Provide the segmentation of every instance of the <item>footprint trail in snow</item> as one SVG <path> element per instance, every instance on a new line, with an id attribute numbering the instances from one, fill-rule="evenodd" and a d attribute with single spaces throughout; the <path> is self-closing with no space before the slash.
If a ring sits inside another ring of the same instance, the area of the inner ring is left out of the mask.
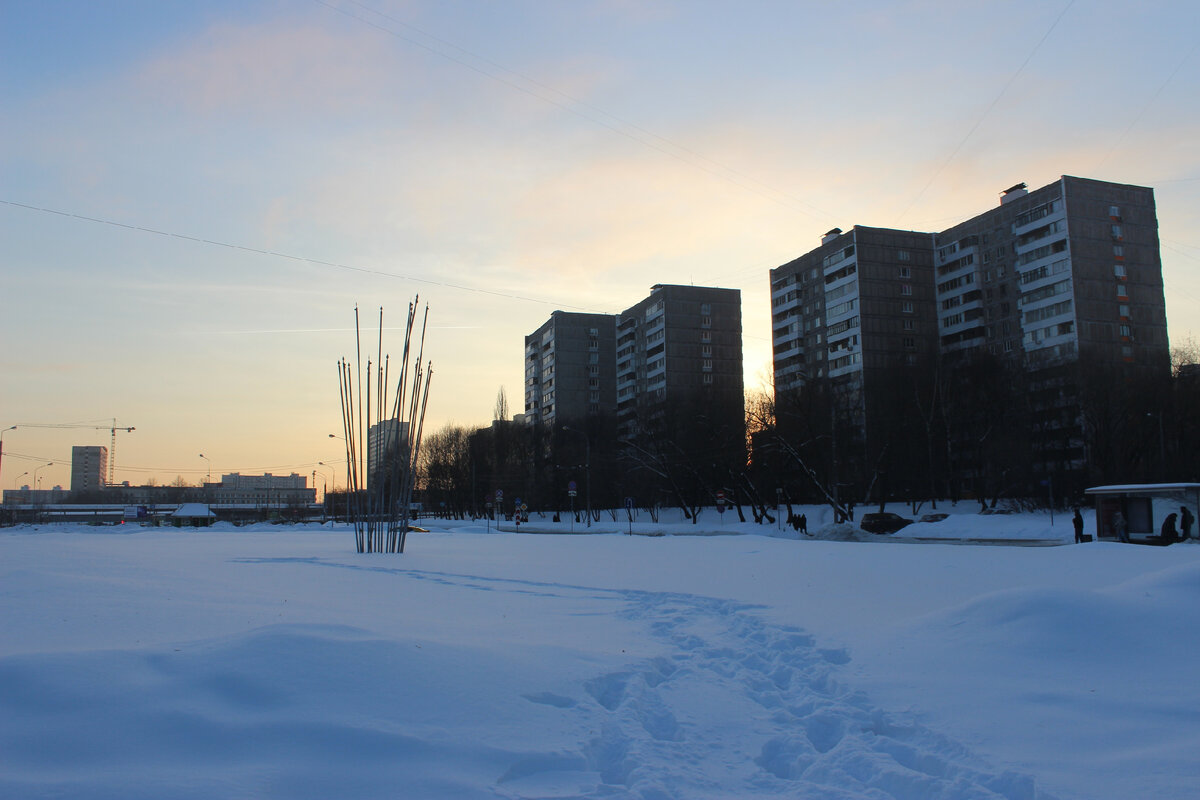
<path id="1" fill-rule="evenodd" d="M 528 755 L 513 765 L 497 782 L 498 795 L 511 798 L 580 797 L 657 800 L 711 797 L 801 797 L 813 800 L 1050 800 L 1028 776 L 995 769 L 965 748 L 900 714 L 886 712 L 838 679 L 842 667 L 851 660 L 844 650 L 820 648 L 806 632 L 766 624 L 746 605 L 689 595 L 626 591 L 623 615 L 645 626 L 667 646 L 665 654 L 586 681 L 578 698 L 546 693 L 525 696 L 530 702 L 559 709 L 578 720 L 582 737 L 577 751 Z"/>

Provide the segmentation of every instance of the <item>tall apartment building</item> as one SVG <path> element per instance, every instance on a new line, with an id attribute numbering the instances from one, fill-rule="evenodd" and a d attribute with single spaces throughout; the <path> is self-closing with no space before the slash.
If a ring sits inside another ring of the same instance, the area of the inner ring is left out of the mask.
<path id="1" fill-rule="evenodd" d="M 1022 184 L 1005 191 L 1000 206 L 935 235 L 941 345 L 946 352 L 985 349 L 994 354 L 1021 353 L 1032 367 L 1084 353 L 1103 362 L 1163 366 L 1167 359 L 1166 316 L 1153 189 L 1066 176 L 1031 193 Z"/>
<path id="2" fill-rule="evenodd" d="M 387 419 L 369 426 L 367 440 L 367 487 L 374 487 L 377 477 L 385 477 L 386 473 L 380 475 L 379 470 L 389 463 L 395 463 L 398 452 L 402 461 L 406 453 L 408 434 L 408 425 L 402 420 Z"/>
<path id="3" fill-rule="evenodd" d="M 831 388 L 855 386 L 862 390 L 860 433 L 865 439 L 871 436 L 872 374 L 889 365 L 917 366 L 928 356 L 950 363 L 985 354 L 1011 363 L 1026 376 L 1034 423 L 1033 449 L 1072 469 L 1082 466 L 1085 457 L 1079 394 L 1079 366 L 1143 370 L 1148 377 L 1166 371 L 1169 363 L 1163 289 L 1153 189 L 1068 176 L 1030 193 L 1022 183 L 1004 191 L 1000 205 L 937 234 L 857 227 L 847 234 L 832 230 L 816 250 L 771 271 L 776 395 L 825 378 Z"/>
<path id="4" fill-rule="evenodd" d="M 1170 369 L 1165 307 L 1154 195 L 1151 189 L 1063 175 L 1060 180 L 1029 193 L 1023 183 L 1004 192 L 1000 206 L 935 235 L 941 345 L 944 352 L 986 352 L 1018 361 L 1025 367 L 1034 423 L 1031 438 L 1035 455 L 1076 468 L 1084 466 L 1086 443 L 1079 406 L 1085 376 L 1076 374 L 1080 365 L 1090 373 L 1110 374 L 1116 369 L 1130 371 L 1146 384 Z"/>
<path id="5" fill-rule="evenodd" d="M 649 296 L 618 315 L 616 331 L 616 403 L 619 435 L 629 439 L 669 408 L 704 408 L 712 428 L 728 432 L 744 431 L 744 413 L 740 291 L 733 289 L 660 284 L 653 287 Z"/>
<path id="6" fill-rule="evenodd" d="M 865 414 L 865 391 L 873 373 L 900 365 L 911 366 L 928 361 L 936 349 L 932 260 L 933 235 L 928 233 L 857 226 L 847 233 L 835 228 L 824 236 L 820 247 L 771 271 L 772 329 L 776 391 L 796 389 L 811 380 L 828 379 L 842 397 L 842 407 L 856 417 Z"/>
<path id="7" fill-rule="evenodd" d="M 591 416 L 615 413 L 616 407 L 615 329 L 616 317 L 612 315 L 555 311 L 545 323 L 525 338 L 525 359 L 524 406 L 526 423 L 551 426 L 570 420 L 581 420 Z"/>
<path id="8" fill-rule="evenodd" d="M 101 446 L 72 446 L 71 476 L 71 492 L 93 491 L 103 489 L 106 485 L 106 480 L 108 461 L 108 448 Z"/>

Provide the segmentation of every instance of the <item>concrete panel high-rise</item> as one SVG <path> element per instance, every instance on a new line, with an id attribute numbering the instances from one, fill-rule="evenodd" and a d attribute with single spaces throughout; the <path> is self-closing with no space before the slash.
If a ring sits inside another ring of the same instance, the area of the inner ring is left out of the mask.
<path id="1" fill-rule="evenodd" d="M 106 480 L 108 461 L 108 448 L 101 446 L 72 446 L 71 481 L 70 487 L 72 492 L 84 492 L 102 490 L 106 485 Z"/>
<path id="2" fill-rule="evenodd" d="M 545 323 L 525 338 L 524 412 L 526 423 L 550 426 L 614 413 L 616 408 L 615 349 L 616 317 L 612 315 L 555 311 Z"/>
<path id="3" fill-rule="evenodd" d="M 618 431 L 623 438 L 631 438 L 668 408 L 693 408 L 708 416 L 712 428 L 734 439 L 744 428 L 741 298 L 737 289 L 660 284 L 653 287 L 649 296 L 618 315 L 616 364 Z"/>
<path id="4" fill-rule="evenodd" d="M 858 227 L 848 233 L 832 230 L 817 249 L 771 271 L 776 401 L 818 380 L 836 399 L 833 413 L 847 414 L 860 438 L 868 444 L 879 426 L 880 412 L 895 400 L 879 393 L 895 392 L 896 382 L 880 379 L 890 367 L 931 367 L 942 372 L 922 376 L 927 410 L 936 392 L 946 393 L 945 370 L 966 364 L 990 362 L 1020 378 L 1028 410 L 1029 444 L 1041 472 L 1082 469 L 1087 459 L 1083 396 L 1138 383 L 1149 387 L 1170 369 L 1155 200 L 1150 188 L 1067 176 L 1031 192 L 1021 183 L 1003 192 L 1000 205 L 941 232 L 925 233 Z M 873 453 L 882 453 L 887 444 L 877 441 Z"/>

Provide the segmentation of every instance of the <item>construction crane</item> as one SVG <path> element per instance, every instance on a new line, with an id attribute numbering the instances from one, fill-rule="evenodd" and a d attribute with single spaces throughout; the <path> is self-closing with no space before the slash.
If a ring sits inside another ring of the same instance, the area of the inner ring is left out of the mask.
<path id="1" fill-rule="evenodd" d="M 116 435 L 118 431 L 133 432 L 136 427 L 117 427 L 117 420 L 113 417 L 111 426 L 102 426 L 79 423 L 20 423 L 13 427 L 20 428 L 82 429 L 103 430 L 109 430 L 111 434 L 110 446 L 108 456 L 108 466 L 107 485 L 114 485 Z"/>

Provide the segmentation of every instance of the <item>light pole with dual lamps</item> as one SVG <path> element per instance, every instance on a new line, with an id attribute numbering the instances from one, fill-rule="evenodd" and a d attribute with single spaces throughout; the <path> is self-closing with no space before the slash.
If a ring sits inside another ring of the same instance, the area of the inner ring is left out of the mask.
<path id="1" fill-rule="evenodd" d="M 33 470 L 33 482 L 35 490 L 40 489 L 38 472 L 46 467 L 54 465 L 54 462 L 47 462 L 46 464 L 40 465 Z"/>
<path id="2" fill-rule="evenodd" d="M 207 465 L 207 471 L 206 478 L 203 490 L 203 495 L 206 503 L 209 502 L 209 495 L 210 489 L 209 484 L 211 484 L 211 459 L 210 459 L 202 453 L 197 456 L 205 460 Z"/>
<path id="3" fill-rule="evenodd" d="M 318 461 L 318 466 L 324 469 L 328 469 L 330 473 L 330 482 L 324 483 L 323 490 L 322 501 L 323 513 L 328 514 L 328 510 L 327 499 L 330 484 L 336 494 L 336 473 L 332 465 L 322 461 Z M 322 472 L 323 483 L 325 480 L 324 472 Z M 332 525 L 333 515 L 329 514 Z"/>

